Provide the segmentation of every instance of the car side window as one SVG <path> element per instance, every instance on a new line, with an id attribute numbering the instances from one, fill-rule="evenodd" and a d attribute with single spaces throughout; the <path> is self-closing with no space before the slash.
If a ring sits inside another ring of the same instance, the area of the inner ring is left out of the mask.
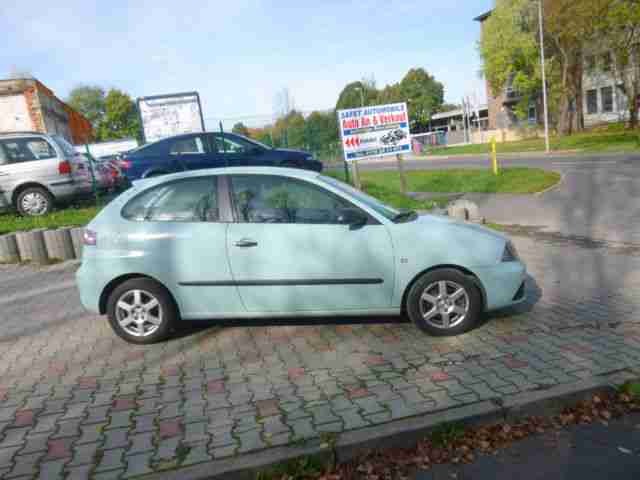
<path id="1" fill-rule="evenodd" d="M 122 216 L 127 219 L 135 221 L 172 222 L 215 222 L 219 220 L 219 211 L 217 201 L 217 186 L 216 177 L 209 176 L 185 179 L 166 183 L 151 188 L 136 196 L 126 204 L 122 211 Z"/>
<path id="2" fill-rule="evenodd" d="M 196 136 L 192 137 L 186 138 L 176 140 L 172 142 L 170 149 L 170 154 L 201 154 L 205 153 L 204 141 L 202 136 Z"/>
<path id="3" fill-rule="evenodd" d="M 20 163 L 38 160 L 52 159 L 57 157 L 55 149 L 50 145 L 48 141 L 42 138 L 34 137 L 19 138 L 0 140 L 0 144 L 3 148 L 8 161 L 8 163 Z"/>
<path id="4" fill-rule="evenodd" d="M 231 179 L 231 189 L 233 199 L 240 221 L 247 223 L 285 223 L 308 224 L 339 224 L 340 210 L 356 208 L 353 205 L 330 192 L 307 182 L 287 177 L 260 175 L 234 175 Z"/>
<path id="5" fill-rule="evenodd" d="M 248 153 L 257 146 L 239 137 L 231 136 L 227 135 L 221 136 L 221 134 L 212 134 L 212 141 L 214 146 L 214 150 L 219 154 L 237 154 Z"/>

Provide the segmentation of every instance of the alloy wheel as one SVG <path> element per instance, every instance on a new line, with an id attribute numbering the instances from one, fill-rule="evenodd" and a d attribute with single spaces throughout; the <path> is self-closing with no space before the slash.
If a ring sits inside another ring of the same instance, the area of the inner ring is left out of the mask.
<path id="1" fill-rule="evenodd" d="M 119 297 L 116 303 L 115 313 L 116 319 L 120 326 L 130 335 L 138 337 L 145 337 L 154 333 L 162 323 L 163 319 L 163 314 L 161 305 L 157 298 L 146 290 L 134 289 L 126 292 Z"/>
<path id="2" fill-rule="evenodd" d="M 420 298 L 419 303 L 420 313 L 427 323 L 439 329 L 447 329 L 455 327 L 465 320 L 468 314 L 470 306 L 469 296 L 465 288 L 457 283 L 449 280 L 440 280 L 429 285 L 425 288 Z"/>

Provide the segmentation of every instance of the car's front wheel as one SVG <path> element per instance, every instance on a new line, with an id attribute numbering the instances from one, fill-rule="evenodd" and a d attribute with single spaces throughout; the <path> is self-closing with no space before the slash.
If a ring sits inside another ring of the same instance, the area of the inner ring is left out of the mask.
<path id="1" fill-rule="evenodd" d="M 112 328 L 116 334 L 128 342 L 138 344 L 149 344 L 164 340 L 169 336 L 178 319 L 178 311 L 172 298 L 165 288 L 153 280 L 146 278 L 135 278 L 126 281 L 114 289 L 109 298 L 107 305 L 107 315 Z"/>
<path id="2" fill-rule="evenodd" d="M 454 269 L 443 268 L 428 272 L 421 276 L 413 285 L 408 293 L 406 309 L 410 319 L 422 330 L 435 336 L 454 335 L 470 330 L 477 322 L 482 309 L 482 297 L 478 287 L 473 280 L 463 273 Z"/>

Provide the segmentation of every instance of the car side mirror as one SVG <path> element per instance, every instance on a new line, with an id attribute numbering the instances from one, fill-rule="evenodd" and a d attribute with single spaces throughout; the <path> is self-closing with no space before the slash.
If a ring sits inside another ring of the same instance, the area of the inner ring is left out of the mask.
<path id="1" fill-rule="evenodd" d="M 355 229 L 364 226 L 368 221 L 367 215 L 363 212 L 357 209 L 340 209 L 338 215 L 337 219 L 339 224 L 348 225 L 353 229 Z"/>

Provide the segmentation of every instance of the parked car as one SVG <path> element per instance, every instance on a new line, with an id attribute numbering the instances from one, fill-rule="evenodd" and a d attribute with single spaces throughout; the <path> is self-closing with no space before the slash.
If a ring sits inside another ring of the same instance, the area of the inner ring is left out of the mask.
<path id="1" fill-rule="evenodd" d="M 267 317 L 406 314 L 423 330 L 436 335 L 457 334 L 474 327 L 481 313 L 524 301 L 526 268 L 509 239 L 494 231 L 444 217 L 397 210 L 333 178 L 298 169 L 245 167 L 200 170 L 141 180 L 110 203 L 90 223 L 85 232 L 82 264 L 76 276 L 82 302 L 87 309 L 107 316 L 115 333 L 131 343 L 149 343 L 165 339 L 179 320 Z"/>
<path id="2" fill-rule="evenodd" d="M 299 150 L 272 148 L 259 142 L 237 134 L 216 132 L 184 134 L 163 139 L 138 148 L 121 155 L 119 165 L 127 179 L 131 181 L 138 179 L 178 172 L 191 170 L 232 166 L 280 166 L 305 169 L 320 172 L 322 168 L 322 163 L 314 159 L 310 153 Z"/>
<path id="3" fill-rule="evenodd" d="M 63 137 L 35 132 L 0 133 L 0 208 L 15 207 L 21 215 L 43 215 L 50 212 L 56 202 L 63 202 L 91 192 L 91 184 L 83 180 L 84 159 Z"/>

